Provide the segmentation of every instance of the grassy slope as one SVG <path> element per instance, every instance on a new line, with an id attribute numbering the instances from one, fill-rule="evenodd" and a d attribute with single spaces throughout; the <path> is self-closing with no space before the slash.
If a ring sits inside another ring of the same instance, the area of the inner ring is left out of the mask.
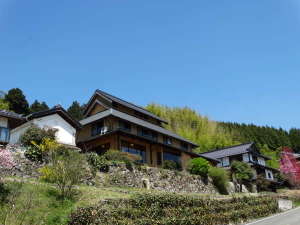
<path id="1" fill-rule="evenodd" d="M 8 220 L 8 225 L 19 224 L 20 218 L 16 218 L 19 216 L 26 215 L 25 222 L 26 225 L 35 224 L 33 225 L 47 224 L 52 225 L 57 224 L 67 224 L 69 214 L 78 207 L 92 206 L 102 200 L 107 199 L 111 199 L 128 198 L 137 193 L 144 193 L 149 191 L 145 189 L 118 187 L 96 187 L 84 185 L 77 186 L 79 193 L 75 199 L 76 200 L 65 200 L 63 201 L 59 199 L 57 189 L 47 183 L 43 183 L 32 179 L 26 180 L 21 187 L 17 186 L 20 184 L 21 180 L 17 178 L 9 178 L 5 180 L 5 184 L 10 186 L 10 188 L 15 188 L 20 192 L 20 196 L 17 199 L 17 203 Z M 0 224 L 4 224 L 3 220 L 4 220 L 3 212 L 7 209 L 7 205 L 0 207 Z M 218 197 L 222 198 L 225 196 L 202 194 L 187 194 L 190 195 L 204 197 Z M 29 199 L 31 199 L 31 203 L 27 204 Z M 158 192 L 160 191 L 155 191 L 151 190 L 151 192 Z M 31 204 L 31 207 L 27 206 Z"/>
<path id="2" fill-rule="evenodd" d="M 78 207 L 85 206 L 89 206 L 95 204 L 101 200 L 109 198 L 111 199 L 116 198 L 127 198 L 137 191 L 135 189 L 129 190 L 118 188 L 98 188 L 86 186 L 78 186 L 79 193 L 75 200 L 65 200 L 63 201 L 58 198 L 58 193 L 56 189 L 48 184 L 35 182 L 25 182 L 19 190 L 21 194 L 17 197 L 17 203 L 11 214 L 8 220 L 8 224 L 15 224 L 21 219 L 16 217 L 22 214 L 27 215 L 25 224 L 31 224 L 31 219 L 33 224 L 66 224 L 69 215 L 71 211 Z M 13 188 L 14 187 L 18 188 L 19 183 L 11 182 L 6 182 L 6 184 Z M 0 212 L 0 224 L 4 223 L 3 220 L 3 216 Z M 6 209 L 7 205 L 0 207 L 1 213 Z M 29 208 L 28 205 L 32 205 L 30 210 L 25 210 Z M 31 199 L 31 203 L 27 202 Z"/>

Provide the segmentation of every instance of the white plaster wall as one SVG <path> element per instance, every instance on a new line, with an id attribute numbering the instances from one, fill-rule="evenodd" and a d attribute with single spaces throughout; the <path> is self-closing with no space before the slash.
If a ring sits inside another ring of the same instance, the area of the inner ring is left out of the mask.
<path id="1" fill-rule="evenodd" d="M 10 138 L 9 143 L 11 144 L 15 144 L 19 143 L 19 140 L 20 138 L 28 128 L 32 125 L 32 121 L 30 121 L 10 131 Z"/>
<path id="2" fill-rule="evenodd" d="M 60 116 L 58 114 L 55 114 L 47 116 L 41 118 L 35 119 L 24 124 L 23 125 L 12 130 L 11 133 L 10 143 L 13 144 L 18 143 L 21 136 L 28 128 L 29 127 L 33 124 L 41 128 L 53 128 L 58 130 L 56 133 L 56 138 L 59 143 L 63 144 L 76 145 L 75 142 L 76 129 L 74 128 Z"/>
<path id="3" fill-rule="evenodd" d="M 0 117 L 0 127 L 4 127 L 7 128 L 8 126 L 8 119 L 4 117 Z"/>

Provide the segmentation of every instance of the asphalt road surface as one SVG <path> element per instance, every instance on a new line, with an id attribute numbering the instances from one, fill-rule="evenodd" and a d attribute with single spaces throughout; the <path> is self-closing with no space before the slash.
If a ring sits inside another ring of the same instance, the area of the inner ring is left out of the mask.
<path id="1" fill-rule="evenodd" d="M 266 218 L 250 223 L 246 224 L 247 225 L 300 225 L 300 208 L 296 208 L 296 209 L 291 210 L 277 215 Z"/>

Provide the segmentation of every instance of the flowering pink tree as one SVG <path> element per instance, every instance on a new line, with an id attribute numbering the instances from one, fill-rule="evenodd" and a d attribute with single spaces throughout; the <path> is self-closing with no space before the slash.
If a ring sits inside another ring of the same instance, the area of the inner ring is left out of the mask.
<path id="1" fill-rule="evenodd" d="M 282 153 L 281 152 L 280 169 L 281 173 L 285 175 L 289 180 L 292 185 L 295 186 L 299 187 L 300 185 L 300 165 L 296 159 L 294 155 L 294 154 L 293 150 L 287 147 L 284 147 Z"/>
<path id="2" fill-rule="evenodd" d="M 10 169 L 15 165 L 15 163 L 12 156 L 10 151 L 9 150 L 0 148 L 0 167 Z"/>

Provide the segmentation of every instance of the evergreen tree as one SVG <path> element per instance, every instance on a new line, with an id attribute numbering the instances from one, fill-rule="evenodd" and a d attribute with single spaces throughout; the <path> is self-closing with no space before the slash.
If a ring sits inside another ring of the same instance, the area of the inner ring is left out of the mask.
<path id="1" fill-rule="evenodd" d="M 35 100 L 33 104 L 31 104 L 30 109 L 30 111 L 31 113 L 38 112 L 46 110 L 50 109 L 49 108 L 48 106 L 44 101 L 40 103 L 38 100 Z"/>
<path id="2" fill-rule="evenodd" d="M 27 115 L 29 112 L 29 106 L 25 96 L 24 95 L 21 89 L 17 88 L 12 88 L 14 89 L 9 90 L 7 94 L 5 96 L 5 100 L 9 105 L 9 110 L 11 110 L 15 112 L 16 113 Z"/>
<path id="3" fill-rule="evenodd" d="M 80 104 L 79 102 L 75 101 L 74 101 L 71 106 L 67 109 L 67 111 L 74 119 L 79 120 L 83 119 L 83 108 Z"/>
<path id="4" fill-rule="evenodd" d="M 289 133 L 290 143 L 291 141 L 291 146 L 295 152 L 300 153 L 300 129 L 292 128 L 293 129 L 290 129 Z"/>

